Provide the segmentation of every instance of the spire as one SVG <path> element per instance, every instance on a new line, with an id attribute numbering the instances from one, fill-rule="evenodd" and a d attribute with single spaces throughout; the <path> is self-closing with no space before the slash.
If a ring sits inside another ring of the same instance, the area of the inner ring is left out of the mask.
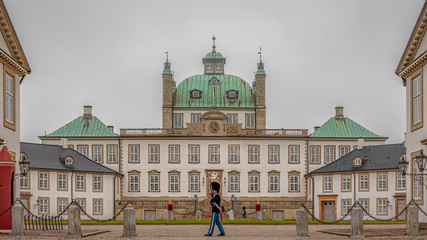
<path id="1" fill-rule="evenodd" d="M 215 53 L 216 51 L 215 41 L 216 39 L 215 35 L 213 35 L 212 40 L 213 40 L 212 53 Z"/>
<path id="2" fill-rule="evenodd" d="M 257 67 L 257 70 L 256 74 L 265 74 L 264 68 L 264 64 L 262 60 L 262 49 L 260 46 L 260 51 L 258 53 L 260 57 L 260 59 L 257 65 L 258 69 Z"/>
<path id="3" fill-rule="evenodd" d="M 166 56 L 166 60 L 164 64 L 163 74 L 172 74 L 171 69 L 171 64 L 168 59 L 168 52 L 165 52 Z"/>

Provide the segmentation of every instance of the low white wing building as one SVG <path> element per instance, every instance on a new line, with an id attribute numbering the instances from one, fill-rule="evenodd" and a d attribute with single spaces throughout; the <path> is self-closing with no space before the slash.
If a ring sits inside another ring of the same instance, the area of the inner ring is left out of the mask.
<path id="1" fill-rule="evenodd" d="M 120 199 L 119 188 L 115 180 L 122 177 L 119 173 L 93 161 L 72 149 L 56 145 L 48 145 L 28 143 L 21 143 L 21 157 L 26 158 L 30 161 L 29 173 L 24 177 L 20 176 L 21 199 L 28 208 L 36 215 L 56 215 L 64 210 L 73 198 L 80 204 L 89 215 L 99 219 L 107 219 L 113 216 L 115 211 L 115 200 Z M 81 219 L 88 219 L 83 214 Z M 65 213 L 64 218 L 68 218 Z"/>
<path id="2" fill-rule="evenodd" d="M 323 220 L 333 220 L 340 219 L 350 208 L 356 200 L 371 214 L 376 217 L 384 219 L 395 216 L 406 207 L 406 179 L 400 172 L 398 168 L 398 162 L 405 158 L 406 150 L 403 144 L 395 144 L 361 147 L 351 152 L 337 160 L 325 166 L 311 172 L 308 176 L 308 181 L 313 181 L 314 185 L 312 196 L 314 196 L 313 212 L 316 217 Z M 405 213 L 396 220 L 405 220 Z M 364 215 L 364 219 L 373 220 L 366 215 Z M 350 219 L 351 214 L 346 218 Z"/>

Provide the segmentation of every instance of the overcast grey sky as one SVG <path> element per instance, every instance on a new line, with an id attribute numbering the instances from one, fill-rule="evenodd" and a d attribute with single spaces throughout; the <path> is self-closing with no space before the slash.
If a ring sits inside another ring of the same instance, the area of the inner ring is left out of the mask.
<path id="1" fill-rule="evenodd" d="M 390 137 L 388 143 L 403 142 L 405 129 L 405 90 L 400 79 L 394 73 L 420 11 L 424 0 L 360 0 L 356 1 L 342 0 L 213 1 L 197 0 L 192 1 L 86 0 L 4 0 L 32 70 L 21 86 L 21 141 L 39 142 L 37 136 L 52 132 L 82 114 L 84 104 L 92 105 L 94 114 L 106 124 L 121 128 L 152 128 L 161 127 L 161 75 L 165 56 L 163 52 L 168 51 L 177 83 L 188 77 L 203 72 L 202 58 L 211 49 L 213 33 L 217 38 L 217 50 L 227 58 L 225 68 L 226 74 L 236 75 L 252 83 L 258 59 L 258 49 L 262 46 L 267 78 L 267 128 L 308 128 L 312 133 L 314 125 L 321 125 L 334 115 L 334 106 L 344 105 L 344 114 L 379 135 Z"/>

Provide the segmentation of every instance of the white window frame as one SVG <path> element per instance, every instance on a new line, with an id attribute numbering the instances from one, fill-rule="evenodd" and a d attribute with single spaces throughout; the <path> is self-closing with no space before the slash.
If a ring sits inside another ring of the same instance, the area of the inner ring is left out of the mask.
<path id="1" fill-rule="evenodd" d="M 250 175 L 249 178 L 249 192 L 259 192 L 259 176 L 257 175 Z"/>
<path id="2" fill-rule="evenodd" d="M 378 190 L 387 190 L 387 180 L 388 174 L 386 173 L 377 173 L 377 178 Z"/>
<path id="3" fill-rule="evenodd" d="M 149 145 L 149 163 L 159 163 L 160 161 L 160 145 Z"/>
<path id="4" fill-rule="evenodd" d="M 218 145 L 209 145 L 209 162 L 212 163 L 219 163 L 220 161 L 220 146 Z"/>
<path id="5" fill-rule="evenodd" d="M 255 146 L 253 145 L 248 147 L 249 151 L 248 149 L 249 155 L 249 163 L 259 163 L 259 148 L 261 147 L 257 146 Z"/>
<path id="6" fill-rule="evenodd" d="M 335 161 L 335 147 L 331 146 L 325 146 L 325 164 L 331 163 L 331 162 Z"/>
<path id="7" fill-rule="evenodd" d="M 112 163 L 117 162 L 117 146 L 115 145 L 108 145 L 107 148 L 108 155 L 107 158 L 107 162 Z"/>
<path id="8" fill-rule="evenodd" d="M 39 213 L 42 214 L 48 214 L 49 212 L 49 199 L 47 198 L 41 198 L 37 199 L 39 200 Z"/>
<path id="9" fill-rule="evenodd" d="M 140 160 L 140 152 L 139 154 L 140 146 L 138 145 L 129 145 L 129 162 L 132 163 L 138 163 Z"/>
<path id="10" fill-rule="evenodd" d="M 340 158 L 349 153 L 350 151 L 350 146 L 339 146 Z"/>
<path id="11" fill-rule="evenodd" d="M 49 173 L 43 172 L 39 172 L 39 189 L 41 189 L 45 190 L 49 189 Z"/>
<path id="12" fill-rule="evenodd" d="M 169 191 L 172 192 L 179 192 L 180 190 L 180 185 L 179 187 L 180 180 L 179 178 L 180 176 L 176 174 L 174 174 L 169 176 Z"/>
<path id="13" fill-rule="evenodd" d="M 279 163 L 280 161 L 279 157 L 280 151 L 280 146 L 278 145 L 271 145 L 269 146 L 268 147 L 269 152 L 268 159 L 269 163 Z"/>
<path id="14" fill-rule="evenodd" d="M 299 163 L 299 146 L 289 146 L 289 162 L 292 163 Z"/>
<path id="15" fill-rule="evenodd" d="M 129 192 L 139 192 L 140 190 L 140 176 L 138 175 L 133 174 L 129 174 Z"/>
<path id="16" fill-rule="evenodd" d="M 197 124 L 201 123 L 201 114 L 199 113 L 192 113 L 191 116 L 191 123 Z"/>
<path id="17" fill-rule="evenodd" d="M 190 181 L 189 187 L 189 191 L 192 192 L 199 192 L 200 190 L 199 186 L 200 184 L 200 180 L 199 175 L 190 175 L 189 178 L 189 183 Z"/>
<path id="18" fill-rule="evenodd" d="M 358 176 L 360 177 L 359 178 L 360 182 L 359 181 L 360 186 L 359 187 L 361 191 L 368 191 L 369 189 L 369 174 L 362 174 Z"/>
<path id="19" fill-rule="evenodd" d="M 169 152 L 170 156 L 169 157 L 169 161 L 172 163 L 179 163 L 180 161 L 180 146 L 178 145 L 169 145 Z"/>
<path id="20" fill-rule="evenodd" d="M 269 192 L 279 192 L 279 176 L 274 174 L 275 175 L 269 175 Z"/>
<path id="21" fill-rule="evenodd" d="M 422 91 L 421 74 L 417 75 L 412 81 L 412 126 L 416 125 L 422 122 Z"/>
<path id="22" fill-rule="evenodd" d="M 68 178 L 67 174 L 63 173 L 58 173 L 57 178 L 58 176 L 58 190 L 67 190 L 68 186 L 67 182 Z"/>
<path id="23" fill-rule="evenodd" d="M 230 145 L 229 148 L 229 162 L 232 163 L 237 163 L 239 162 L 240 148 L 238 145 Z"/>
<path id="24" fill-rule="evenodd" d="M 351 175 L 342 175 L 342 191 L 351 191 Z"/>
<path id="25" fill-rule="evenodd" d="M 183 114 L 181 113 L 174 113 L 173 116 L 173 128 L 183 128 Z"/>
<path id="26" fill-rule="evenodd" d="M 150 174 L 149 177 L 149 187 L 150 185 L 149 190 L 151 192 L 159 192 L 160 190 L 160 175 L 156 174 Z"/>
<path id="27" fill-rule="evenodd" d="M 396 173 L 397 184 L 396 188 L 398 189 L 402 189 L 402 190 L 406 189 L 406 178 L 403 174 L 399 173 Z"/>
<path id="28" fill-rule="evenodd" d="M 86 145 L 78 145 L 78 152 L 83 155 L 87 157 L 88 157 L 88 146 Z"/>
<path id="29" fill-rule="evenodd" d="M 85 191 L 85 175 L 81 174 L 76 174 L 76 191 Z"/>
<path id="30" fill-rule="evenodd" d="M 379 215 L 387 215 L 388 212 L 387 207 L 388 209 L 387 203 L 387 199 L 377 199 L 377 204 L 378 208 L 377 210 Z"/>
<path id="31" fill-rule="evenodd" d="M 103 187 L 102 184 L 103 186 L 102 182 L 103 184 L 103 179 L 102 175 L 93 175 L 93 191 L 103 191 Z"/>
<path id="32" fill-rule="evenodd" d="M 246 114 L 246 119 L 245 124 L 246 122 L 246 128 L 253 129 L 255 128 L 255 124 L 256 120 L 255 118 L 255 114 Z"/>
<path id="33" fill-rule="evenodd" d="M 332 190 L 332 176 L 324 176 L 323 181 L 323 191 L 326 192 L 331 192 Z"/>
<path id="34" fill-rule="evenodd" d="M 58 198 L 57 203 L 58 201 L 58 214 L 65 210 L 66 206 L 67 208 L 68 203 L 68 199 L 62 198 Z"/>
<path id="35" fill-rule="evenodd" d="M 29 188 L 29 177 L 30 173 L 28 173 L 28 174 L 24 176 L 25 175 L 20 176 L 20 188 L 27 189 Z"/>
<path id="36" fill-rule="evenodd" d="M 230 175 L 229 183 L 230 187 L 229 192 L 239 192 L 239 175 Z"/>
<path id="37" fill-rule="evenodd" d="M 342 205 L 341 207 L 342 215 L 344 215 L 350 210 L 351 206 L 351 200 L 349 199 L 342 199 L 341 203 Z"/>
<path id="38" fill-rule="evenodd" d="M 227 114 L 228 118 L 227 119 L 227 123 L 230 124 L 237 124 L 238 122 L 238 114 Z"/>
<path id="39" fill-rule="evenodd" d="M 4 110 L 5 114 L 4 118 L 6 122 L 12 125 L 16 124 L 15 123 L 15 78 L 9 74 L 10 73 L 5 72 L 5 78 L 4 101 L 5 101 L 4 105 L 5 109 Z"/>
<path id="40" fill-rule="evenodd" d="M 101 199 L 94 199 L 93 202 L 93 210 L 94 214 L 97 214 L 98 215 L 103 213 L 103 200 Z"/>
<path id="41" fill-rule="evenodd" d="M 200 146 L 198 145 L 189 145 L 189 162 L 192 163 L 196 163 L 200 162 L 199 156 L 200 150 Z"/>
<path id="42" fill-rule="evenodd" d="M 289 188 L 289 192 L 297 192 L 301 191 L 299 189 L 299 176 L 297 175 L 290 175 L 289 178 L 290 183 L 289 186 L 290 186 Z"/>
<path id="43" fill-rule="evenodd" d="M 321 163 L 321 147 L 319 146 L 310 146 L 310 162 L 313 163 L 317 164 Z"/>

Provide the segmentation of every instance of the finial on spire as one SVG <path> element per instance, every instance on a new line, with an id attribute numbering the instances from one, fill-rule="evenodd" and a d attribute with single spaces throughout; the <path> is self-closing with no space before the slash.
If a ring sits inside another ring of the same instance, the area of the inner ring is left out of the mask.
<path id="1" fill-rule="evenodd" d="M 257 65 L 258 69 L 256 73 L 257 74 L 265 74 L 264 68 L 264 64 L 262 60 L 262 49 L 260 46 L 260 51 L 257 53 L 260 55 L 260 59 L 258 64 Z"/>
<path id="2" fill-rule="evenodd" d="M 213 42 L 212 51 L 213 53 L 216 52 L 215 39 L 216 41 L 215 33 L 212 38 Z"/>
<path id="3" fill-rule="evenodd" d="M 163 74 L 169 74 L 173 73 L 171 71 L 171 64 L 168 59 L 168 51 L 165 52 L 166 56 L 166 60 L 164 64 L 164 67 Z"/>
<path id="4" fill-rule="evenodd" d="M 260 47 L 260 51 L 258 53 L 260 56 L 260 62 L 262 62 L 262 47 Z"/>

